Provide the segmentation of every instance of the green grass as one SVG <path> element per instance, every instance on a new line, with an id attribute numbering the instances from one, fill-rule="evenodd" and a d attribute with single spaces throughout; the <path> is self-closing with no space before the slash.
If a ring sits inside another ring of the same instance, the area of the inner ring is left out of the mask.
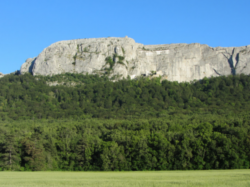
<path id="1" fill-rule="evenodd" d="M 211 170 L 209 171 L 167 171 L 145 172 L 0 172 L 0 186 L 3 187 L 65 187 L 110 187 L 163 187 L 196 187 L 200 186 L 205 187 L 243 187 L 250 186 L 250 170 Z"/>

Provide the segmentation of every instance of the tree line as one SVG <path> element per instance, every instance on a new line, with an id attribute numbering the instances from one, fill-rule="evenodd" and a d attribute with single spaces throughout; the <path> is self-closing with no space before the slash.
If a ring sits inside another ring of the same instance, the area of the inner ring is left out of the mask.
<path id="1" fill-rule="evenodd" d="M 119 119 L 142 118 L 161 117 L 170 114 L 178 113 L 187 114 L 201 114 L 206 113 L 222 115 L 244 113 L 250 109 L 250 77 L 245 75 L 210 78 L 204 78 L 203 80 L 192 83 L 181 83 L 166 81 L 160 82 L 160 78 L 153 79 L 143 78 L 135 80 L 122 80 L 115 82 L 108 81 L 107 77 L 101 77 L 94 75 L 67 74 L 50 77 L 34 76 L 26 74 L 21 76 L 15 75 L 8 75 L 0 80 L 0 120 L 14 119 L 14 120 L 37 119 L 65 119 L 69 118 L 76 119 L 85 119 L 89 117 L 107 119 Z M 49 86 L 45 83 L 49 80 L 54 80 L 65 81 L 69 80 L 83 83 L 74 87 L 64 86 Z"/>
<path id="2" fill-rule="evenodd" d="M 249 116 L 241 116 L 237 118 L 231 117 L 222 117 L 210 114 L 201 116 L 180 115 L 164 118 L 141 119 L 127 120 L 102 120 L 98 119 L 72 120 L 29 120 L 8 122 L 4 121 L 0 122 L 0 158 L 0 170 L 35 171 L 47 170 L 56 171 L 127 171 L 150 170 L 191 170 L 214 169 L 249 169 L 250 165 L 250 135 Z"/>
<path id="3" fill-rule="evenodd" d="M 208 78 L 190 83 L 181 83 L 165 81 L 160 82 L 160 78 L 151 79 L 147 78 L 139 78 L 135 80 L 125 79 L 115 82 L 110 81 L 105 76 L 73 74 L 67 74 L 53 76 L 8 75 L 0 79 L 0 170 L 35 171 L 46 170 L 59 171 L 106 171 L 169 170 L 222 169 L 237 169 L 250 167 L 250 118 L 249 112 L 250 106 L 249 100 L 250 96 L 250 77 L 246 75 L 241 75 L 224 77 Z M 67 83 L 69 81 L 80 83 L 73 86 L 62 85 L 56 86 L 47 86 L 48 81 L 55 81 Z"/>

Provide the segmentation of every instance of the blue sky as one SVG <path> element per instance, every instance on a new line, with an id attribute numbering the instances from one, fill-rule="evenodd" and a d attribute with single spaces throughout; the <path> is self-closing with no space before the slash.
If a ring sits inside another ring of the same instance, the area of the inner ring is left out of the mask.
<path id="1" fill-rule="evenodd" d="M 82 38 L 117 37 L 123 37 L 127 36 L 133 38 L 136 42 L 146 44 L 194 43 L 199 43 L 206 44 L 213 47 L 244 46 L 250 44 L 250 0 L 170 0 L 128 0 L 124 1 L 112 0 L 10 0 L 6 1 L 2 0 L 0 2 L 0 72 L 5 74 L 19 70 L 22 64 L 27 58 L 36 56 L 45 48 L 56 41 Z"/>

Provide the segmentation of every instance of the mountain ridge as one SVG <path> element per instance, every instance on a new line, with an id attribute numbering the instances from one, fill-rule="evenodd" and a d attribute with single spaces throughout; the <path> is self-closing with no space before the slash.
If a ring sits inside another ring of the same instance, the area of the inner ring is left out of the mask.
<path id="1" fill-rule="evenodd" d="M 61 41 L 54 43 L 42 51 L 37 57 L 27 59 L 25 63 L 21 66 L 21 74 L 29 72 L 35 75 L 52 75 L 64 73 L 76 73 L 106 75 L 117 79 L 130 77 L 133 79 L 139 76 L 149 76 L 147 75 L 159 76 L 170 81 L 187 82 L 195 80 L 199 80 L 205 77 L 219 76 L 221 75 L 250 74 L 250 45 L 241 47 L 209 47 L 208 45 L 196 43 L 188 44 L 171 44 L 149 45 L 145 45 L 135 42 L 131 37 L 119 38 L 112 37 L 108 38 L 101 38 L 81 39 Z"/>

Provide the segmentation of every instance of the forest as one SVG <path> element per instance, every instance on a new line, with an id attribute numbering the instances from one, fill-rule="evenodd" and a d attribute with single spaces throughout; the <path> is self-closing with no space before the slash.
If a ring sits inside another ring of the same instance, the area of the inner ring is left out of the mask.
<path id="1" fill-rule="evenodd" d="M 110 171 L 177 170 L 228 169 L 250 168 L 250 117 L 249 113 L 250 105 L 250 76 L 244 75 L 226 76 L 207 78 L 189 83 L 172 82 L 158 78 L 153 79 L 142 77 L 135 80 L 125 79 L 114 82 L 109 80 L 106 76 L 75 74 L 68 73 L 54 76 L 33 76 L 29 74 L 21 75 L 7 75 L 0 79 L 0 170 L 33 171 L 49 170 L 54 171 Z M 49 86 L 47 82 L 54 82 L 62 83 L 56 86 Z M 67 82 L 73 82 L 75 86 L 69 86 Z"/>

